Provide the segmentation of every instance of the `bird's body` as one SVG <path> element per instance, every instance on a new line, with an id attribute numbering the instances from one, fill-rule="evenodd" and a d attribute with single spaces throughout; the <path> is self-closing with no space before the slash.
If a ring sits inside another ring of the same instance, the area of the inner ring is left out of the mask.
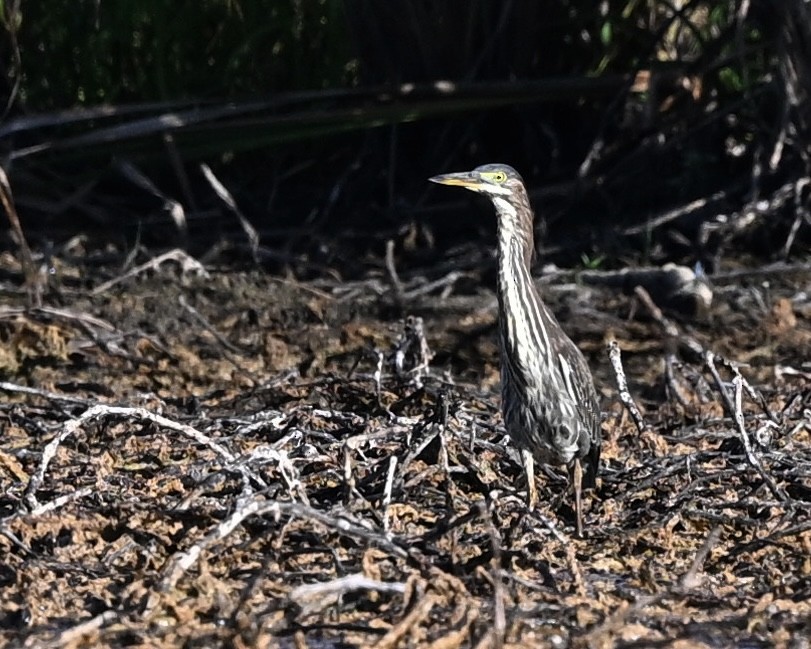
<path id="1" fill-rule="evenodd" d="M 490 196 L 498 214 L 498 294 L 501 361 L 502 409 L 507 432 L 521 450 L 528 483 L 528 495 L 531 507 L 538 501 L 534 481 L 534 460 L 549 464 L 563 464 L 571 469 L 575 492 L 578 534 L 582 533 L 581 487 L 594 486 L 598 468 L 601 442 L 599 404 L 591 373 L 581 352 L 565 333 L 538 293 L 530 273 L 534 247 L 533 214 L 522 179 L 512 168 L 505 165 L 486 165 L 469 172 L 439 176 L 430 180 L 443 184 L 462 186 Z"/>

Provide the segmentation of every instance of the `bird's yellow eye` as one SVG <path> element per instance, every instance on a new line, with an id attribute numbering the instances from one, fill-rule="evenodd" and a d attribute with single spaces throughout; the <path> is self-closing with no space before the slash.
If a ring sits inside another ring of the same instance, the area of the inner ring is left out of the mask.
<path id="1" fill-rule="evenodd" d="M 507 177 L 505 172 L 501 171 L 494 172 L 490 172 L 484 175 L 490 180 L 495 183 L 500 184 L 506 181 Z"/>

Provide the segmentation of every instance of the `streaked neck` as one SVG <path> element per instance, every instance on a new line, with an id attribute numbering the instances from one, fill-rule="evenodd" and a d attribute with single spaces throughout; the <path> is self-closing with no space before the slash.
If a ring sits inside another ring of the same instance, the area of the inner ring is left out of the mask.
<path id="1" fill-rule="evenodd" d="M 497 198 L 493 201 L 499 214 L 498 235 L 499 239 L 498 296 L 501 307 L 502 318 L 500 328 L 505 349 L 512 349 L 511 362 L 531 373 L 533 368 L 551 351 L 545 324 L 547 318 L 546 309 L 535 287 L 531 274 L 531 264 L 534 251 L 534 240 L 531 220 L 525 217 L 531 213 L 527 204 L 523 219 L 514 206 L 503 199 Z"/>
<path id="2" fill-rule="evenodd" d="M 534 235 L 531 209 L 526 196 L 523 196 L 525 205 L 517 205 L 501 197 L 496 197 L 492 199 L 498 215 L 498 242 L 500 259 L 504 260 L 517 254 L 517 260 L 524 264 L 528 272 L 531 267 L 534 254 Z"/>

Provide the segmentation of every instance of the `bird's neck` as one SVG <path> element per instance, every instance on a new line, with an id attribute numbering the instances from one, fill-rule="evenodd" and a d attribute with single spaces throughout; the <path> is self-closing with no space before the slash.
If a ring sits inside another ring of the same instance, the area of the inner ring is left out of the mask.
<path id="1" fill-rule="evenodd" d="M 493 200 L 498 216 L 498 238 L 500 270 L 511 270 L 503 267 L 508 259 L 513 263 L 523 265 L 529 275 L 535 250 L 533 224 L 531 219 L 526 219 L 526 214 L 532 214 L 527 198 L 525 206 L 518 206 L 502 198 L 498 197 Z"/>
<path id="2" fill-rule="evenodd" d="M 509 357 L 517 366 L 532 374 L 532 368 L 551 351 L 545 325 L 547 317 L 546 309 L 534 285 L 531 274 L 531 265 L 534 249 L 532 222 L 519 214 L 532 213 L 528 210 L 517 210 L 508 203 L 495 199 L 496 209 L 499 213 L 498 236 L 498 296 L 501 314 L 500 330 L 504 349 L 510 351 Z"/>

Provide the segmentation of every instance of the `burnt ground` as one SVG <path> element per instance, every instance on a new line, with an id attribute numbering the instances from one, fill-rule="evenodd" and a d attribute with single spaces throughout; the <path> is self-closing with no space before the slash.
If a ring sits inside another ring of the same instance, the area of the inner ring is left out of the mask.
<path id="1" fill-rule="evenodd" d="M 306 283 L 255 273 L 182 270 L 173 262 L 105 287 L 114 274 L 63 265 L 42 309 L 25 309 L 25 296 L 6 281 L 0 315 L 0 636 L 6 646 L 158 646 L 419 647 L 519 646 L 578 647 L 807 647 L 811 628 L 811 274 L 765 268 L 717 280 L 711 312 L 699 319 L 671 317 L 671 333 L 634 297 L 572 283 L 547 287 L 548 300 L 590 360 L 603 401 L 603 463 L 599 488 L 587 498 L 587 538 L 576 539 L 565 474 L 556 468 L 538 478 L 543 501 L 538 512 L 526 511 L 521 468 L 505 439 L 498 410 L 495 297 L 483 277 L 446 277 L 434 287 L 410 279 L 396 292 L 384 273 L 351 283 L 328 279 Z M 643 412 L 642 433 L 617 399 L 616 378 L 605 346 L 617 340 L 632 395 Z M 10 257 L 4 257 L 4 273 L 19 271 Z"/>

